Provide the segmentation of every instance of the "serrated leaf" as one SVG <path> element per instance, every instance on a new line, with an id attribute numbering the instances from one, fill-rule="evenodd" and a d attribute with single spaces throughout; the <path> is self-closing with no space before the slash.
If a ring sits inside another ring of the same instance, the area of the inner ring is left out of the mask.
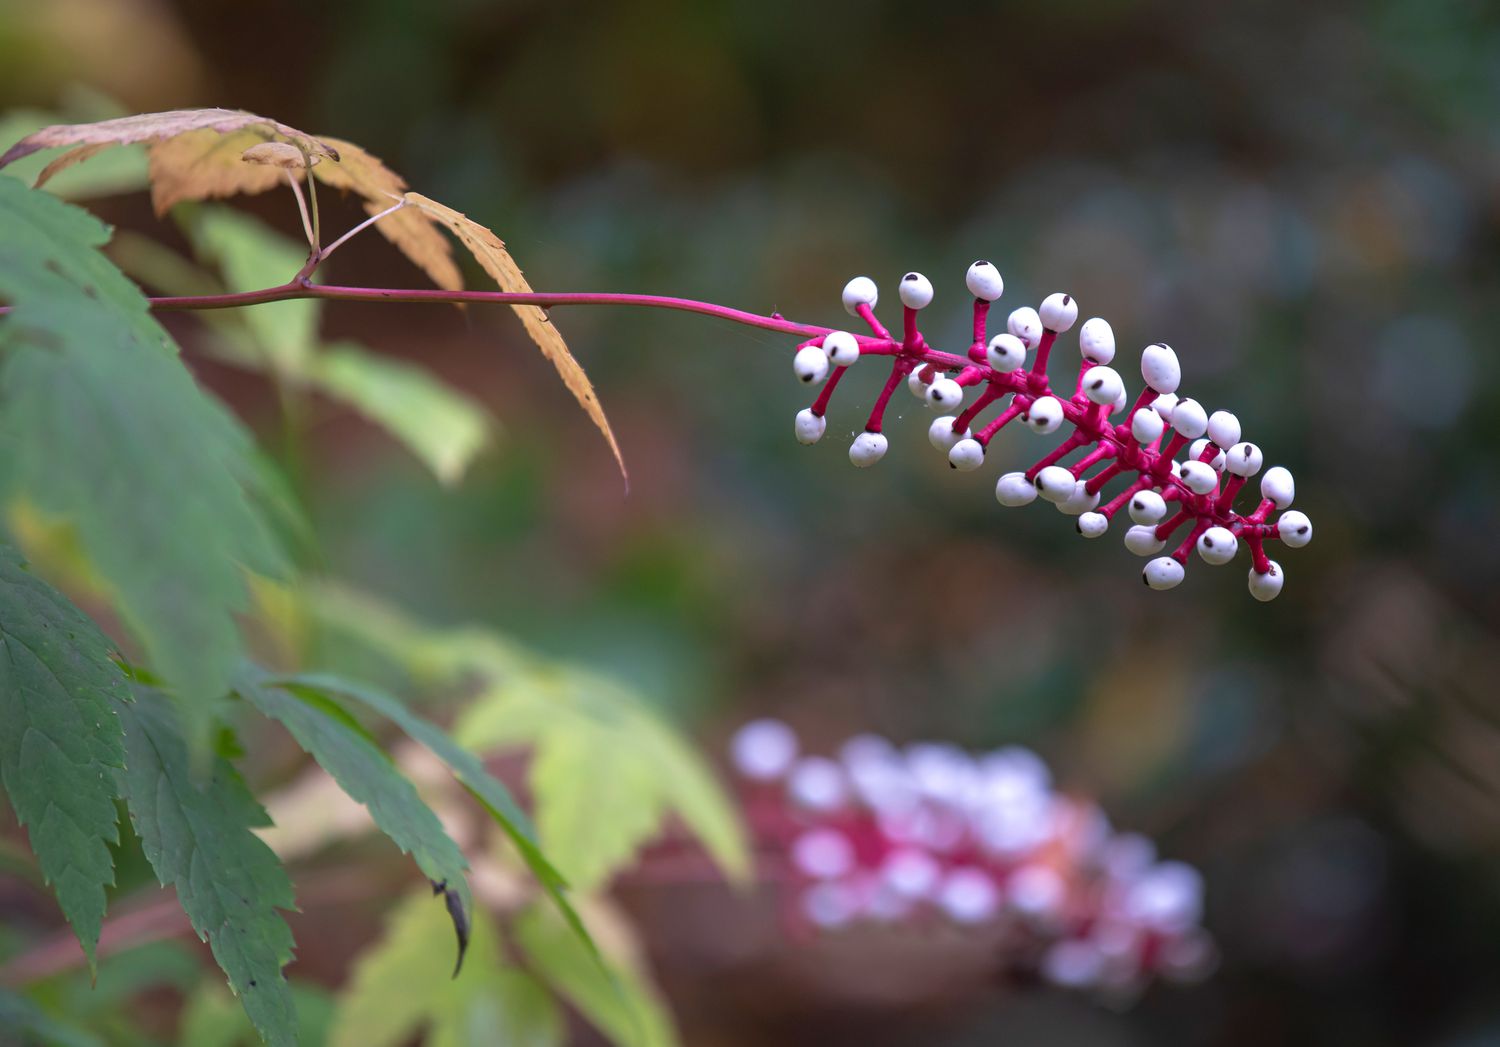
<path id="1" fill-rule="evenodd" d="M 124 745 L 117 705 L 129 699 L 124 674 L 110 659 L 112 645 L 90 620 L 58 592 L 30 573 L 12 548 L 0 544 L 0 778 L 20 824 L 27 828 L 32 850 L 93 967 L 106 902 L 105 887 L 115 883 L 110 845 L 118 842 L 115 770 L 124 764 Z"/>
<path id="2" fill-rule="evenodd" d="M 303 374 L 316 389 L 347 404 L 394 435 L 446 485 L 456 484 L 489 440 L 491 427 L 488 416 L 478 403 L 411 364 L 371 354 L 353 343 L 334 343 L 309 361 Z"/>
<path id="3" fill-rule="evenodd" d="M 512 934 L 524 952 L 531 968 L 547 983 L 570 1002 L 593 1025 L 622 1047 L 673 1047 L 678 1041 L 670 1015 L 654 988 L 646 980 L 623 965 L 611 965 L 607 970 L 591 963 L 581 951 L 576 937 L 548 910 L 532 906 L 512 924 Z"/>
<path id="4" fill-rule="evenodd" d="M 309 687 L 276 685 L 256 671 L 245 671 L 236 682 L 236 690 L 263 713 L 285 725 L 301 747 L 318 762 L 350 797 L 366 807 L 380 830 L 413 859 L 437 891 L 449 893 L 452 922 L 458 938 L 458 967 L 463 963 L 473 907 L 466 877 L 468 862 L 439 819 L 389 757 L 347 712 L 325 694 Z"/>
<path id="5" fill-rule="evenodd" d="M 153 144 L 148 149 L 148 169 L 153 208 L 159 217 L 179 202 L 223 198 L 241 194 L 257 194 L 287 183 L 283 170 L 276 167 L 245 162 L 241 157 L 246 150 L 266 141 L 265 136 L 253 130 L 241 130 L 226 134 L 211 130 L 192 130 Z"/>
<path id="6" fill-rule="evenodd" d="M 353 143 L 337 139 L 328 139 L 329 144 L 339 151 L 338 163 L 320 165 L 313 170 L 314 177 L 333 188 L 354 192 L 363 197 L 366 212 L 371 215 L 384 211 L 400 200 L 407 187 L 405 180 L 384 165 L 381 160 Z M 449 244 L 438 229 L 418 210 L 404 208 L 378 221 L 376 228 L 440 287 L 456 291 L 463 286 L 462 275 L 454 261 Z"/>
<path id="7" fill-rule="evenodd" d="M 586 955 L 597 963 L 602 961 L 598 949 L 566 895 L 567 884 L 537 842 L 535 829 L 508 789 L 485 769 L 481 760 L 449 737 L 442 729 L 411 712 L 398 700 L 374 688 L 325 674 L 309 674 L 280 681 L 280 685 L 351 697 L 393 722 L 412 738 L 443 760 L 458 779 L 485 808 L 515 846 L 572 931 L 577 935 Z"/>
<path id="8" fill-rule="evenodd" d="M 205 207 L 197 210 L 187 223 L 189 235 L 201 260 L 217 267 L 230 286 L 245 288 L 267 287 L 283 282 L 299 269 L 305 258 L 306 246 L 283 236 L 255 218 L 221 207 Z M 266 304 L 240 311 L 238 316 L 277 371 L 286 374 L 301 374 L 316 348 L 321 303 L 311 298 Z"/>
<path id="9" fill-rule="evenodd" d="M 90 561 L 110 584 L 123 619 L 142 642 L 153 668 L 199 717 L 190 727 L 196 738 L 205 722 L 202 704 L 222 695 L 240 656 L 238 631 L 232 616 L 247 602 L 241 565 L 276 572 L 281 558 L 245 487 L 254 478 L 251 438 L 235 418 L 197 386 L 139 292 L 98 250 L 109 231 L 93 217 L 48 195 L 0 178 L 0 292 L 13 306 L 0 328 L 0 480 L 41 509 L 74 523 Z"/>
<path id="10" fill-rule="evenodd" d="M 530 292 L 531 288 L 503 243 L 494 232 L 457 211 L 418 193 L 408 192 L 404 196 L 409 208 L 414 208 L 453 233 L 504 292 Z M 569 390 L 604 436 L 616 459 L 622 474 L 627 475 L 623 457 L 592 385 L 583 369 L 574 358 L 544 310 L 532 305 L 513 305 L 514 310 L 533 341 L 557 370 Z"/>
<path id="11" fill-rule="evenodd" d="M 295 1044 L 297 1023 L 292 998 L 282 970 L 293 954 L 292 934 L 277 910 L 294 908 L 292 887 L 278 858 L 250 829 L 269 820 L 228 763 L 215 756 L 206 780 L 191 769 L 187 745 L 175 723 L 171 704 L 156 693 L 137 688 L 135 702 L 121 708 L 126 744 L 126 770 L 119 775 L 131 818 L 146 857 L 163 885 L 171 885 L 197 934 L 207 940 L 215 958 L 261 1036 L 272 1045 Z"/>
<path id="12" fill-rule="evenodd" d="M 166 140 L 188 132 L 204 130 L 223 135 L 245 130 L 255 132 L 262 141 L 289 141 L 311 155 L 336 158 L 336 151 L 317 139 L 285 124 L 243 110 L 197 109 L 142 114 L 91 123 L 53 125 L 29 134 L 0 155 L 0 168 L 42 149 L 94 145 L 118 145 Z"/>
<path id="13" fill-rule="evenodd" d="M 730 880 L 743 883 L 749 872 L 748 849 L 734 808 L 696 753 L 630 693 L 613 681 L 583 672 L 563 669 L 537 672 L 494 685 L 469 708 L 454 730 L 461 744 L 480 750 L 522 745 L 535 748 L 530 778 L 542 846 L 580 891 L 598 885 L 658 830 L 664 817 L 675 813 L 693 830 Z"/>
<path id="14" fill-rule="evenodd" d="M 449 944 L 447 927 L 421 895 L 409 897 L 389 913 L 381 941 L 362 955 L 339 1001 L 329 1041 L 332 1047 L 394 1047 L 407 1042 L 425 1029 L 428 1045 L 506 1044 L 550 1047 L 561 1042 L 561 1026 L 557 1010 L 549 997 L 525 975 L 502 966 L 495 927 L 484 913 L 477 914 L 473 950 L 463 973 L 450 979 L 445 963 Z"/>
<path id="15" fill-rule="evenodd" d="M 77 199 L 133 192 L 147 185 L 147 172 L 144 158 L 130 151 L 120 151 L 83 169 L 70 162 L 64 170 L 58 159 L 46 164 L 37 156 L 22 159 L 4 169 L 3 174 L 17 179 L 29 185 L 42 179 L 52 193 L 65 199 Z M 56 116 L 32 111 L 14 111 L 0 119 L 0 143 L 11 142 L 56 122 Z M 88 158 L 80 155 L 76 160 Z"/>

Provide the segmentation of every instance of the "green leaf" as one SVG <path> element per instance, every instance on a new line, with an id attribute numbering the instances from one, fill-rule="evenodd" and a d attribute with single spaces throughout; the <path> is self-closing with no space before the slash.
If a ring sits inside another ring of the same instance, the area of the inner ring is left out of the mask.
<path id="1" fill-rule="evenodd" d="M 307 674 L 279 682 L 300 691 L 333 692 L 355 700 L 388 719 L 446 763 L 455 776 L 481 804 L 506 834 L 595 962 L 602 962 L 595 944 L 566 896 L 567 884 L 537 843 L 536 833 L 524 811 L 516 803 L 509 790 L 485 769 L 481 760 L 451 739 L 442 729 L 411 712 L 397 699 L 374 688 L 325 674 Z"/>
<path id="2" fill-rule="evenodd" d="M 652 986 L 634 972 L 616 964 L 604 969 L 588 961 L 577 940 L 550 910 L 534 906 L 521 915 L 512 926 L 512 934 L 523 949 L 533 970 L 615 1043 L 632 1047 L 671 1047 L 678 1042 L 670 1014 Z"/>
<path id="3" fill-rule="evenodd" d="M 201 260 L 216 266 L 232 289 L 251 290 L 283 284 L 299 271 L 307 256 L 306 244 L 287 238 L 253 217 L 224 207 L 206 206 L 195 208 L 187 223 L 188 233 Z M 275 370 L 292 375 L 303 373 L 315 349 L 322 302 L 315 299 L 299 299 L 267 304 L 239 311 L 237 317 L 246 327 Z"/>
<path id="4" fill-rule="evenodd" d="M 461 975 L 450 979 L 446 965 L 449 943 L 447 927 L 425 898 L 413 895 L 389 914 L 383 939 L 359 959 L 348 987 L 340 998 L 329 1041 L 332 1047 L 391 1047 L 408 1042 L 425 1028 L 427 1045 L 499 1044 L 550 1047 L 562 1043 L 561 1021 L 556 1007 L 544 990 L 524 974 L 502 966 L 495 927 L 483 912 L 477 915 L 472 953 Z"/>
<path id="5" fill-rule="evenodd" d="M 410 782 L 356 720 L 328 696 L 310 687 L 274 685 L 257 671 L 246 670 L 237 681 L 236 690 L 264 714 L 281 722 L 350 797 L 367 807 L 378 828 L 404 852 L 409 853 L 437 891 L 455 892 L 458 910 L 449 909 L 459 941 L 458 965 L 463 963 L 473 905 L 465 875 L 468 864 L 461 851 Z"/>
<path id="6" fill-rule="evenodd" d="M 271 1045 L 295 1044 L 297 1023 L 292 996 L 281 970 L 294 952 L 291 932 L 277 910 L 294 908 L 292 887 L 278 858 L 250 829 L 270 821 L 229 764 L 216 756 L 206 777 L 192 773 L 187 746 L 176 725 L 172 705 L 156 693 L 138 687 L 135 702 L 121 707 L 126 743 L 126 769 L 120 777 L 128 809 L 145 854 L 162 885 L 172 885 L 195 931 L 206 941 L 260 1035 Z"/>
<path id="7" fill-rule="evenodd" d="M 7 178 L 0 181 L 0 294 L 14 306 L 0 321 L 0 475 L 11 491 L 74 523 L 90 561 L 110 584 L 123 618 L 145 647 L 151 666 L 197 716 L 186 723 L 195 739 L 206 734 L 206 703 L 223 694 L 241 654 L 234 614 L 247 603 L 242 566 L 275 571 L 282 561 L 244 486 L 254 478 L 250 437 L 231 415 L 197 386 L 139 292 L 97 249 L 109 237 L 106 227 L 82 211 Z"/>
<path id="8" fill-rule="evenodd" d="M 442 483 L 451 485 L 459 481 L 475 457 L 489 442 L 491 427 L 488 415 L 476 401 L 440 382 L 425 371 L 401 361 L 374 355 L 353 343 L 334 343 L 309 361 L 304 373 L 309 383 L 327 395 L 344 402 L 400 440 Z"/>
<path id="9" fill-rule="evenodd" d="M 653 834 L 667 815 L 676 814 L 695 832 L 729 879 L 743 883 L 749 872 L 748 850 L 734 807 L 696 753 L 628 691 L 615 682 L 585 672 L 560 669 L 511 678 L 507 684 L 494 686 L 470 707 L 454 731 L 461 744 L 480 750 L 524 744 L 535 748 L 530 779 L 542 847 L 581 891 L 599 885 Z"/>
<path id="10" fill-rule="evenodd" d="M 58 592 L 31 574 L 13 548 L 0 544 L 0 778 L 19 822 L 28 828 L 31 847 L 93 967 L 106 902 L 105 887 L 115 883 L 110 845 L 118 842 L 115 770 L 124 764 L 123 732 L 115 706 L 129 699 L 125 676 L 110 659 L 111 643 L 87 617 Z"/>
<path id="11" fill-rule="evenodd" d="M 220 984 L 204 981 L 190 992 L 179 1022 L 178 1047 L 255 1047 L 260 1038 L 243 1011 Z M 292 982 L 291 989 L 297 1012 L 299 1042 L 310 1045 L 326 1043 L 333 1012 L 333 999 L 327 991 L 303 982 Z"/>

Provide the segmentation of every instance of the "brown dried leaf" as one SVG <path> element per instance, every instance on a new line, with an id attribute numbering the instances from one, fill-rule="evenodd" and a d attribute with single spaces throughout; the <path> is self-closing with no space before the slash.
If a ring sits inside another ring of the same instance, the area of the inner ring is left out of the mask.
<path id="1" fill-rule="evenodd" d="M 321 165 L 313 173 L 320 182 L 341 190 L 354 192 L 365 198 L 365 209 L 368 214 L 377 214 L 401 199 L 407 187 L 405 181 L 373 155 L 353 143 L 331 138 L 324 140 L 339 151 L 339 163 Z M 439 286 L 450 291 L 463 288 L 462 275 L 453 259 L 449 243 L 427 218 L 415 210 L 402 209 L 381 220 L 375 227 Z"/>
<path id="2" fill-rule="evenodd" d="M 259 115 L 242 111 L 218 109 L 179 110 L 131 116 L 92 123 L 49 126 L 23 138 L 0 156 L 0 167 L 42 149 L 87 145 L 115 145 L 166 140 L 191 131 L 206 130 L 224 135 L 243 130 L 255 130 L 261 140 L 288 140 L 309 153 L 338 160 L 338 153 L 323 142 L 289 126 Z"/>
<path id="3" fill-rule="evenodd" d="M 278 168 L 244 162 L 241 158 L 245 150 L 265 142 L 264 136 L 253 130 L 242 130 L 225 135 L 207 129 L 188 132 L 152 145 L 147 153 L 153 208 L 161 216 L 178 202 L 260 193 L 284 184 L 284 177 Z"/>
<path id="4" fill-rule="evenodd" d="M 408 192 L 404 197 L 409 207 L 396 214 L 404 214 L 413 209 L 449 229 L 504 291 L 514 293 L 532 291 L 519 268 L 497 235 L 461 213 L 418 193 Z M 566 385 L 604 436 L 616 458 L 623 475 L 627 475 L 623 457 L 594 390 L 582 367 L 576 361 L 543 309 L 529 305 L 513 305 L 529 335 L 558 371 Z"/>
<path id="5" fill-rule="evenodd" d="M 285 142 L 261 142 L 244 150 L 240 158 L 243 162 L 274 166 L 285 169 L 301 170 L 321 161 L 321 157 L 314 155 L 306 156 L 295 146 Z"/>
<path id="6" fill-rule="evenodd" d="M 65 153 L 48 163 L 38 175 L 34 183 L 34 188 L 41 188 L 54 176 L 64 170 L 86 160 L 100 152 L 111 147 L 113 143 L 99 143 L 80 146 Z"/>

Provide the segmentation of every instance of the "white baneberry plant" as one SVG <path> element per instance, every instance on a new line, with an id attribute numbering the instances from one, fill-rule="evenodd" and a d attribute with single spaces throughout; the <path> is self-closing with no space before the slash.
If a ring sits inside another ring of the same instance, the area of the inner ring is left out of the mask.
<path id="1" fill-rule="evenodd" d="M 1141 834 L 1115 831 L 1095 803 L 1057 790 L 1042 759 L 1017 745 L 975 755 L 949 744 L 921 743 L 899 748 L 879 736 L 864 733 L 847 740 L 833 757 L 803 753 L 796 732 L 780 720 L 762 719 L 745 724 L 731 740 L 731 760 L 741 780 L 752 832 L 780 868 L 789 926 L 831 935 L 863 923 L 916 930 L 938 920 L 960 929 L 985 930 L 998 944 L 1001 965 L 1033 971 L 1052 984 L 1122 1000 L 1140 993 L 1156 978 L 1182 983 L 1204 979 L 1217 964 L 1217 949 L 1201 924 L 1203 885 L 1198 871 L 1179 861 L 1158 860 L 1155 846 Z"/>
<path id="2" fill-rule="evenodd" d="M 1281 593 L 1285 572 L 1265 551 L 1269 539 L 1297 548 L 1311 540 L 1312 527 L 1304 513 L 1288 510 L 1294 496 L 1294 481 L 1287 468 L 1275 465 L 1261 474 L 1259 504 L 1243 514 L 1233 506 L 1246 482 L 1261 472 L 1264 457 L 1258 445 L 1243 440 L 1238 417 L 1224 409 L 1209 414 L 1197 401 L 1180 395 L 1181 369 L 1174 349 L 1161 342 L 1144 347 L 1139 365 L 1145 385 L 1132 402 L 1113 363 L 1116 350 L 1114 331 L 1104 318 L 1087 319 L 1079 328 L 1080 364 L 1071 396 L 1053 389 L 1046 369 L 1057 337 L 1073 328 L 1080 314 L 1076 300 L 1066 293 L 1051 294 L 1036 309 L 1024 305 L 1010 313 L 1003 331 L 989 335 L 988 316 L 1005 285 L 994 264 L 981 259 L 970 266 L 965 281 L 973 300 L 972 342 L 962 357 L 931 347 L 918 326 L 918 313 L 933 301 L 933 284 L 919 272 L 907 273 L 898 284 L 904 323 L 899 337 L 886 330 L 874 313 L 879 291 L 870 277 L 855 277 L 843 290 L 843 307 L 870 328 L 867 336 L 837 330 L 804 341 L 795 349 L 794 370 L 803 383 L 824 385 L 813 404 L 797 414 L 794 431 L 799 442 L 812 445 L 824 436 L 830 398 L 850 367 L 863 357 L 890 357 L 890 373 L 848 455 L 854 465 L 867 468 L 884 458 L 889 446 L 882 427 L 892 394 L 902 384 L 940 416 L 930 425 L 929 440 L 958 471 L 981 469 L 993 438 L 1016 420 L 1041 435 L 1072 427 L 1065 439 L 1023 472 L 1008 472 L 997 479 L 995 495 L 1001 506 L 1024 506 L 1040 497 L 1076 520 L 1077 531 L 1086 538 L 1102 537 L 1123 510 L 1132 521 L 1123 539 L 1129 551 L 1149 558 L 1142 579 L 1151 588 L 1165 591 L 1180 584 L 1194 548 L 1208 565 L 1225 565 L 1234 559 L 1242 542 L 1249 552 L 1248 589 L 1256 599 L 1267 602 Z M 1118 478 L 1125 483 L 1104 502 L 1105 493 Z M 967 390 L 977 394 L 965 407 Z"/>

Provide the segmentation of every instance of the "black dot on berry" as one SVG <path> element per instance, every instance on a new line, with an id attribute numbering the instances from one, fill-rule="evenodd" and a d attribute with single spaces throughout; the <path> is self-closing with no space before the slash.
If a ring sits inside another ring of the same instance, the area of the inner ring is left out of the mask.
<path id="1" fill-rule="evenodd" d="M 1063 294 L 1062 301 L 1065 306 L 1071 304 L 1071 299 L 1069 295 Z"/>
<path id="2" fill-rule="evenodd" d="M 919 274 L 912 272 L 905 275 L 904 280 L 907 281 L 915 281 L 919 278 Z"/>

